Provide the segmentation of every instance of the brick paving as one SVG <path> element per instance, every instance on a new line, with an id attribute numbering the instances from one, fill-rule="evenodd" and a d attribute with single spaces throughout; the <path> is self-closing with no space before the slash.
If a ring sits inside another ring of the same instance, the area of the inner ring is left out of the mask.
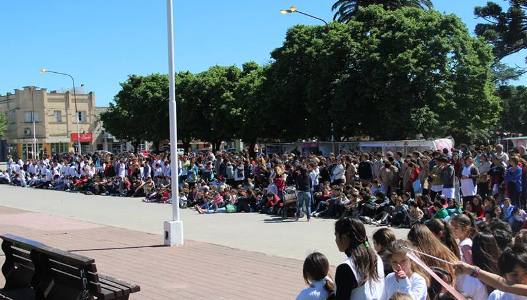
<path id="1" fill-rule="evenodd" d="M 183 247 L 164 247 L 162 236 L 38 213 L 0 206 L 0 233 L 11 233 L 40 241 L 51 246 L 94 258 L 99 272 L 141 285 L 141 292 L 132 295 L 129 299 L 292 299 L 304 286 L 302 276 L 302 260 L 277 257 L 255 252 L 245 251 L 207 243 L 187 240 Z M 0 275 L 0 286 L 4 285 L 4 278 Z M 207 227 L 215 224 L 205 224 L 202 229 L 207 231 Z M 0 255 L 0 264 L 5 258 Z"/>

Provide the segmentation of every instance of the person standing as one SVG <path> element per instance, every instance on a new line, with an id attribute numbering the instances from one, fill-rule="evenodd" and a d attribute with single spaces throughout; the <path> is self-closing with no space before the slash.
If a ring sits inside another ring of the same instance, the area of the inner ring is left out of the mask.
<path id="1" fill-rule="evenodd" d="M 341 159 L 337 157 L 335 165 L 332 169 L 331 174 L 331 184 L 334 185 L 339 185 L 344 184 L 346 183 L 345 170 Z"/>
<path id="2" fill-rule="evenodd" d="M 508 197 L 511 199 L 513 204 L 517 207 L 521 207 L 520 200 L 522 189 L 522 169 L 518 165 L 518 158 L 514 156 L 510 158 L 509 163 L 509 167 L 506 171 L 505 176 L 505 180 L 507 192 Z"/>
<path id="3" fill-rule="evenodd" d="M 450 163 L 446 157 L 441 157 L 438 161 L 441 168 L 440 176 L 441 178 L 441 182 L 443 183 L 442 194 L 446 199 L 455 199 L 455 173 L 454 166 Z"/>
<path id="4" fill-rule="evenodd" d="M 474 165 L 472 157 L 468 156 L 464 160 L 464 165 L 461 171 L 461 189 L 463 197 L 463 206 L 466 207 L 466 202 L 471 202 L 473 198 L 477 193 L 477 180 L 479 176 L 479 172 L 476 166 Z"/>
<path id="5" fill-rule="evenodd" d="M 479 175 L 477 182 L 477 190 L 478 194 L 484 197 L 491 195 L 490 191 L 489 180 L 490 180 L 489 173 L 492 164 L 489 160 L 488 156 L 484 153 L 483 153 L 479 155 L 479 163 L 477 167 L 478 167 Z"/>
<path id="6" fill-rule="evenodd" d="M 295 182 L 297 195 L 297 200 L 296 221 L 300 218 L 304 205 L 305 205 L 305 212 L 307 217 L 307 221 L 310 222 L 311 212 L 311 198 L 312 200 L 311 193 L 311 179 L 305 166 L 300 166 L 298 170 L 295 178 Z"/>
<path id="7" fill-rule="evenodd" d="M 373 178 L 372 165 L 371 161 L 369 159 L 369 155 L 365 154 L 361 155 L 361 160 L 358 167 L 358 172 L 360 180 L 364 183 L 369 183 L 372 179 Z"/>

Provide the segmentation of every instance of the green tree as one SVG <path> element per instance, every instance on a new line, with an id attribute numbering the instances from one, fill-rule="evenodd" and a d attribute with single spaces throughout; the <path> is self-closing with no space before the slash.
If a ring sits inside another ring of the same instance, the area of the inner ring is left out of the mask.
<path id="1" fill-rule="evenodd" d="M 257 141 L 264 139 L 270 135 L 267 126 L 268 122 L 272 119 L 271 115 L 262 112 L 265 102 L 264 83 L 266 79 L 265 75 L 266 71 L 266 67 L 261 66 L 254 62 L 248 62 L 243 65 L 241 76 L 234 91 L 234 96 L 239 108 L 234 111 L 235 115 L 235 119 L 242 121 L 234 132 L 234 136 L 243 140 L 249 144 L 249 149 L 252 156 L 254 153 L 254 147 Z"/>
<path id="2" fill-rule="evenodd" d="M 492 67 L 493 76 L 493 80 L 496 86 L 499 87 L 507 85 L 510 81 L 517 80 L 527 71 L 518 67 L 511 67 L 506 64 L 499 62 L 501 61 L 496 61 Z"/>
<path id="3" fill-rule="evenodd" d="M 214 148 L 217 150 L 222 141 L 230 139 L 234 137 L 238 129 L 242 124 L 239 114 L 239 106 L 234 95 L 235 90 L 242 73 L 240 69 L 235 66 L 213 66 L 206 71 L 196 74 L 195 83 L 192 98 L 193 105 L 195 105 L 196 118 L 193 125 L 196 133 L 195 137 L 212 143 Z"/>
<path id="4" fill-rule="evenodd" d="M 469 141 L 485 135 L 491 127 L 497 123 L 500 110 L 499 99 L 493 95 L 494 90 L 491 68 L 493 61 L 492 49 L 481 40 L 471 37 L 467 29 L 460 19 L 452 15 L 443 15 L 438 12 L 412 8 L 404 8 L 389 12 L 380 6 L 370 6 L 360 10 L 348 24 L 332 23 L 328 27 L 296 26 L 288 31 L 284 45 L 272 52 L 273 61 L 265 85 L 267 104 L 277 120 L 287 120 L 287 126 L 280 126 L 279 121 L 269 124 L 276 136 L 289 140 L 301 137 L 314 137 L 326 139 L 331 135 L 331 123 L 334 124 L 334 135 L 338 138 L 366 135 L 379 139 L 392 139 L 413 138 L 417 133 L 432 137 L 452 134 L 461 139 Z"/>
<path id="5" fill-rule="evenodd" d="M 513 87 L 515 86 L 503 86 L 498 89 L 498 94 L 503 102 L 503 111 L 501 117 L 501 130 L 519 133 L 527 133 L 527 87 L 523 86 Z"/>
<path id="6" fill-rule="evenodd" d="M 105 129 L 120 139 L 131 142 L 136 146 L 142 141 L 152 141 L 156 149 L 161 141 L 166 140 L 170 138 L 168 91 L 169 87 L 168 76 L 159 74 L 153 74 L 146 76 L 131 75 L 125 82 L 121 83 L 121 89 L 115 97 L 107 112 L 103 113 L 101 116 Z M 189 72 L 176 73 L 176 95 L 178 130 L 178 140 L 182 141 L 185 148 L 189 147 L 191 141 L 198 133 L 198 127 L 201 116 L 199 107 L 195 105 L 196 97 L 201 91 L 201 87 L 197 84 L 195 75 Z"/>
<path id="7" fill-rule="evenodd" d="M 366 7 L 370 5 L 382 5 L 386 9 L 392 10 L 397 9 L 404 7 L 415 7 L 425 9 L 433 9 L 433 4 L 431 0 L 338 0 L 333 4 L 332 9 L 335 13 L 334 20 L 339 22 L 346 23 L 350 21 L 353 16 L 357 13 L 360 7 Z"/>
<path id="8" fill-rule="evenodd" d="M 505 11 L 500 5 L 493 2 L 488 2 L 486 6 L 475 8 L 475 15 L 487 21 L 476 26 L 476 33 L 481 36 L 494 45 L 494 52 L 498 60 L 509 55 L 527 48 L 527 16 L 526 12 L 527 6 L 527 2 L 523 0 L 509 0 L 509 8 Z"/>
<path id="9" fill-rule="evenodd" d="M 3 137 L 7 124 L 7 119 L 5 114 L 1 113 L 0 114 L 0 137 Z"/>
<path id="10" fill-rule="evenodd" d="M 160 141 L 169 138 L 168 103 L 168 79 L 166 75 L 156 74 L 145 76 L 141 76 L 133 75 L 129 76 L 127 81 L 121 83 L 121 89 L 115 97 L 107 112 L 104 113 L 100 116 L 106 130 L 107 130 L 119 139 L 129 141 L 136 147 L 142 141 L 153 141 L 156 146 Z"/>

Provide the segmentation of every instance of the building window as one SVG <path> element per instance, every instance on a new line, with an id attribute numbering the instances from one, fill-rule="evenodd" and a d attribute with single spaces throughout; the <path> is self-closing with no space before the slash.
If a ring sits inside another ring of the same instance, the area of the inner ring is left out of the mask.
<path id="1" fill-rule="evenodd" d="M 33 121 L 38 122 L 40 122 L 40 117 L 38 112 L 34 112 L 28 111 L 30 112 L 25 112 L 24 118 L 24 122 L 28 123 L 32 123 Z"/>
<path id="2" fill-rule="evenodd" d="M 69 144 L 67 143 L 53 143 L 52 142 L 51 147 L 52 154 L 59 154 L 68 153 L 69 151 Z"/>
<path id="3" fill-rule="evenodd" d="M 78 111 L 77 114 L 78 119 L 80 123 L 85 123 L 87 122 L 86 117 L 86 112 L 84 111 Z"/>
<path id="4" fill-rule="evenodd" d="M 62 123 L 62 115 L 60 110 L 55 110 L 54 112 L 55 122 L 60 123 Z"/>

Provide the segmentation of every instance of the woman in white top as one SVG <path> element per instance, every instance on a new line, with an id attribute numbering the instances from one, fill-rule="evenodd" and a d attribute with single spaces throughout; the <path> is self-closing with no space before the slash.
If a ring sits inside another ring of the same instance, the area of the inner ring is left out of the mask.
<path id="1" fill-rule="evenodd" d="M 332 296 L 334 292 L 334 283 L 328 275 L 329 271 L 329 263 L 326 257 L 322 253 L 314 252 L 306 257 L 303 266 L 303 276 L 308 287 L 302 290 L 297 297 L 296 300 L 327 300 L 331 294 Z"/>
<path id="2" fill-rule="evenodd" d="M 372 300 L 381 299 L 384 288 L 384 269 L 382 260 L 376 253 L 372 246 L 370 246 L 363 223 L 360 220 L 347 217 L 339 220 L 335 223 L 335 240 L 339 251 L 344 252 L 348 258 L 337 267 L 335 278 L 336 292 L 336 300 Z"/>
<path id="3" fill-rule="evenodd" d="M 411 246 L 406 240 L 395 240 L 389 248 L 388 258 L 392 265 L 394 271 L 386 276 L 384 283 L 384 291 L 381 300 L 389 300 L 395 293 L 400 292 L 410 295 L 413 300 L 427 300 L 427 282 L 424 276 L 418 273 L 416 265 L 413 263 L 407 255 Z"/>

